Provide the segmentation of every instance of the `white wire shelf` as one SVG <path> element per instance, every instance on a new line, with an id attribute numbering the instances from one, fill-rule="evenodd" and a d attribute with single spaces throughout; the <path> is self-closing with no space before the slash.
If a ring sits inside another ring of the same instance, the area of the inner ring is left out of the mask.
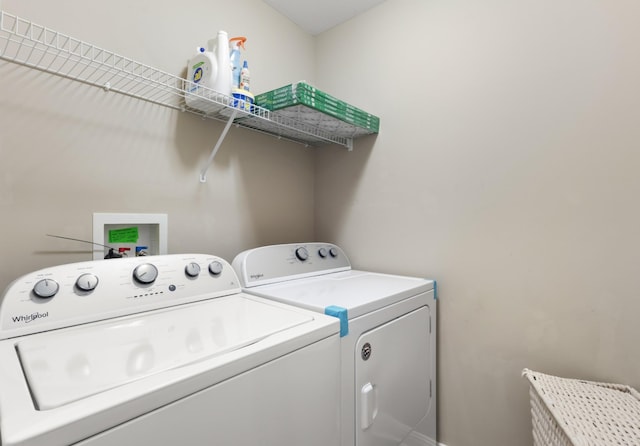
<path id="1" fill-rule="evenodd" d="M 63 34 L 0 10 L 0 59 L 126 95 L 174 109 L 188 112 L 219 121 L 228 121 L 232 117 L 235 125 L 309 146 L 333 143 L 353 149 L 353 137 L 335 134 L 319 123 L 319 116 L 306 122 L 253 105 L 249 113 L 233 107 L 233 98 L 131 59 Z M 197 100 L 197 108 L 186 106 L 185 95 Z M 317 112 L 324 119 L 335 119 Z"/>

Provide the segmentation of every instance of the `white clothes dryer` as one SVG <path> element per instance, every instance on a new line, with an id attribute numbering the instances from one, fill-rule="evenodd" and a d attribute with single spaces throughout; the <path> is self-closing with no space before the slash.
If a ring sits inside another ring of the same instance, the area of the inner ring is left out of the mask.
<path id="1" fill-rule="evenodd" d="M 88 446 L 135 445 L 308 445 L 323 446 L 339 444 L 339 395 L 340 324 L 335 318 L 242 293 L 237 276 L 229 264 L 219 257 L 203 254 L 186 254 L 89 261 L 47 268 L 25 275 L 8 286 L 0 303 L 0 446 L 37 446 L 76 445 Z"/>
<path id="2" fill-rule="evenodd" d="M 341 427 L 341 445 L 346 446 L 436 446 L 436 308 L 435 281 L 425 279 L 354 270 L 342 249 L 335 245 L 326 243 L 302 243 L 266 246 L 242 252 L 232 262 L 246 292 L 283 303 L 291 304 L 320 313 L 333 315 L 341 320 L 341 378 L 342 382 Z"/>

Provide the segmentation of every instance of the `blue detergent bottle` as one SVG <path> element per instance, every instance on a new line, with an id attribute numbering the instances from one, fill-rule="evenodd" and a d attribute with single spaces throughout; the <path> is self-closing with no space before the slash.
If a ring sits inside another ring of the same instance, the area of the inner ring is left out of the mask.
<path id="1" fill-rule="evenodd" d="M 228 40 L 231 46 L 230 59 L 232 74 L 232 89 L 240 87 L 240 79 L 242 67 L 241 60 L 241 53 L 240 48 L 245 49 L 244 44 L 247 40 L 246 37 L 241 36 L 239 37 L 234 37 Z"/>

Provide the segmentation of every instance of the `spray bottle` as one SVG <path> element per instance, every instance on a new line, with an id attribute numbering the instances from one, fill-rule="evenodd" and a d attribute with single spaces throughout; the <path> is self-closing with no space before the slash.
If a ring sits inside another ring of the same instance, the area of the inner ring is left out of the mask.
<path id="1" fill-rule="evenodd" d="M 228 40 L 231 46 L 230 59 L 232 74 L 232 83 L 231 88 L 233 89 L 240 88 L 240 79 L 242 66 L 241 65 L 241 55 L 240 48 L 245 49 L 244 44 L 248 38 L 241 36 L 237 37 L 234 37 Z"/>

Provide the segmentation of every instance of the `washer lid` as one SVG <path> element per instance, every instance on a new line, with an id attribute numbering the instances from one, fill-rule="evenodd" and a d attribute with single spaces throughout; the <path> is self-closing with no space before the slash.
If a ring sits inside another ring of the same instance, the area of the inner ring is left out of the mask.
<path id="1" fill-rule="evenodd" d="M 217 298 L 209 302 L 161 311 L 157 313 L 94 324 L 58 332 L 50 332 L 32 336 L 18 342 L 16 347 L 34 401 L 38 410 L 47 410 L 171 369 L 176 369 L 191 363 L 218 356 L 257 342 L 275 333 L 312 321 L 313 317 L 303 313 L 245 298 L 239 295 Z"/>
<path id="2" fill-rule="evenodd" d="M 319 276 L 287 281 L 279 283 L 254 287 L 245 291 L 251 293 L 285 303 L 294 305 L 323 313 L 327 307 L 335 306 L 347 309 L 349 320 L 400 301 L 407 298 L 433 289 L 433 281 L 419 278 L 393 275 L 355 270 L 351 270 Z"/>

